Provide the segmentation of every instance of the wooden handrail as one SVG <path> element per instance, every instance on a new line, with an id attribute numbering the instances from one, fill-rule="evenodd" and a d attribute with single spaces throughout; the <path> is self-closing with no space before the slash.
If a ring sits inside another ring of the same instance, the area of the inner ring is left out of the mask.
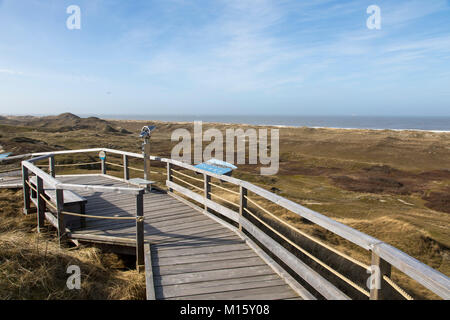
<path id="1" fill-rule="evenodd" d="M 169 164 L 174 165 L 199 173 L 225 181 L 240 187 L 241 190 L 250 191 L 316 224 L 334 233 L 368 251 L 372 251 L 378 255 L 384 260 L 444 299 L 450 299 L 450 279 L 446 276 L 438 271 L 422 263 L 403 252 L 388 245 L 380 240 L 352 228 L 294 202 L 266 190 L 251 183 L 235 178 L 227 176 L 215 174 L 176 160 L 162 158 L 161 161 Z M 179 192 L 211 208 L 215 206 L 218 212 L 223 214 L 228 217 L 234 217 L 234 211 L 220 205 L 209 199 L 200 200 L 201 196 L 185 188 L 180 187 L 169 179 L 165 182 L 169 188 Z M 239 226 L 241 229 L 241 225 L 242 216 L 238 216 Z M 244 208 L 242 208 L 242 197 L 241 195 L 240 213 Z M 384 275 L 379 275 L 381 279 Z"/>
<path id="2" fill-rule="evenodd" d="M 74 190 L 102 192 L 114 192 L 119 193 L 132 194 L 136 196 L 136 217 L 130 218 L 136 220 L 136 266 L 139 272 L 143 271 L 145 265 L 144 250 L 144 224 L 143 195 L 145 190 L 141 188 L 130 188 L 88 185 L 61 183 L 60 181 L 43 171 L 34 164 L 35 162 L 49 158 L 54 163 L 54 153 L 39 156 L 22 162 L 23 187 L 24 197 L 24 213 L 27 214 L 30 207 L 31 194 L 30 189 L 36 192 L 37 202 L 37 206 L 38 232 L 43 225 L 43 221 L 45 214 L 45 204 L 49 201 L 43 197 L 44 189 L 44 182 L 53 187 L 56 191 L 56 205 L 49 205 L 56 210 L 56 221 L 53 221 L 58 231 L 58 240 L 61 245 L 62 237 L 66 235 L 66 230 L 64 222 L 64 215 L 68 215 L 79 216 L 83 218 L 95 216 L 89 215 L 83 215 L 64 211 L 64 190 Z M 29 179 L 29 172 L 35 173 L 37 184 L 36 188 L 31 187 Z M 111 219 L 124 219 L 126 218 L 111 217 Z"/>

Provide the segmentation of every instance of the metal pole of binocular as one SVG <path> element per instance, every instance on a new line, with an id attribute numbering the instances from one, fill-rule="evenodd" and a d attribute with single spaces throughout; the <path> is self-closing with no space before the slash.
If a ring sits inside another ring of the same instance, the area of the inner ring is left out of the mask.
<path id="1" fill-rule="evenodd" d="M 150 144 L 149 137 L 145 137 L 144 139 L 144 143 L 142 144 L 142 148 L 144 160 L 144 179 L 146 180 L 150 180 Z"/>

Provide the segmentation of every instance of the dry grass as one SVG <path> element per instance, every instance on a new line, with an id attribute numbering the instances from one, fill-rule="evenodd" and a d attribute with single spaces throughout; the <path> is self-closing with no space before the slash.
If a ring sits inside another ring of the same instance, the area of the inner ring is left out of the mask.
<path id="1" fill-rule="evenodd" d="M 60 249 L 53 230 L 49 229 L 40 234 L 36 233 L 36 218 L 34 214 L 27 216 L 22 215 L 21 191 L 0 190 L 0 299 L 127 299 L 145 299 L 145 282 L 144 275 L 128 268 L 125 261 L 115 254 L 105 253 L 96 248 L 79 247 L 75 248 L 65 247 Z M 66 271 L 69 265 L 78 265 L 81 270 L 81 290 L 67 290 L 66 282 L 69 275 Z"/>

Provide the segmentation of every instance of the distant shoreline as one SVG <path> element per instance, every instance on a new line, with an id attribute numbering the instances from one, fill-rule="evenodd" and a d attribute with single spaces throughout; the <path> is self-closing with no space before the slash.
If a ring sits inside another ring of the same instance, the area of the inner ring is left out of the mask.
<path id="1" fill-rule="evenodd" d="M 213 124 L 229 126 L 253 126 L 264 127 L 287 128 L 293 129 L 300 128 L 321 129 L 344 130 L 358 130 L 381 131 L 388 131 L 405 132 L 410 131 L 408 132 L 443 133 L 450 133 L 450 130 L 434 130 L 420 129 L 408 128 L 404 129 L 386 128 L 363 128 L 353 127 L 355 128 L 347 127 L 318 126 L 292 125 L 285 125 L 263 124 L 239 123 L 230 122 L 230 123 L 225 122 L 209 121 L 202 121 L 202 123 L 207 124 Z M 155 122 L 169 123 L 180 124 L 189 124 L 195 121 L 181 121 L 159 120 L 148 120 L 126 119 L 108 118 L 104 118 L 98 117 L 106 121 L 127 122 L 136 122 L 140 123 L 148 121 Z"/>
<path id="2" fill-rule="evenodd" d="M 95 117 L 108 121 L 137 122 L 141 123 L 146 122 L 156 122 L 182 124 L 192 123 L 195 121 L 201 121 L 206 124 L 213 124 L 231 126 L 248 126 L 282 128 L 289 128 L 293 129 L 298 128 L 324 129 L 343 130 L 365 130 L 380 131 L 387 130 L 399 132 L 418 132 L 441 133 L 450 133 L 450 116 L 444 116 L 440 117 L 432 116 L 428 117 L 374 116 L 301 116 L 275 115 L 271 116 L 233 115 L 168 115 L 158 114 L 152 115 L 146 114 L 138 115 L 92 114 L 81 114 L 78 116 L 82 118 Z M 7 118 L 18 118 L 23 119 L 28 117 L 33 118 L 46 117 L 46 115 L 2 115 Z M 52 115 L 49 117 L 54 117 L 57 115 Z"/>

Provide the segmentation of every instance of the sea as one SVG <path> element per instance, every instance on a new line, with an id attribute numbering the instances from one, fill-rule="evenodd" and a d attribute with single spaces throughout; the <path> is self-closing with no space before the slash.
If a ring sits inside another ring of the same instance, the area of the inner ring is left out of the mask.
<path id="1" fill-rule="evenodd" d="M 288 115 L 194 115 L 196 114 L 186 115 L 142 114 L 115 115 L 113 114 L 88 114 L 81 117 L 94 116 L 104 119 L 125 120 L 146 120 L 150 121 L 155 120 L 173 122 L 190 122 L 197 121 L 232 124 L 269 125 L 273 126 L 288 127 L 336 128 L 349 129 L 372 129 L 381 130 L 385 129 L 398 130 L 408 130 L 439 131 L 450 132 L 450 117 L 425 117 L 385 116 L 310 116 Z"/>

